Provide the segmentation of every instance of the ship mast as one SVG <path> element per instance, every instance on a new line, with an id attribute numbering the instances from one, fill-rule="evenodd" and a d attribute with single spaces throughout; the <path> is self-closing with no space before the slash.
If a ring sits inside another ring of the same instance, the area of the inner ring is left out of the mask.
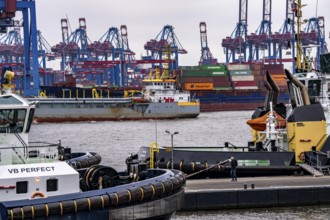
<path id="1" fill-rule="evenodd" d="M 301 0 L 294 0 L 293 10 L 297 19 L 297 28 L 296 41 L 297 47 L 296 66 L 296 72 L 303 72 L 307 69 L 308 65 L 308 62 L 306 57 L 303 51 L 302 44 L 302 36 L 301 32 L 302 22 L 302 7 L 306 6 L 307 5 L 302 5 Z"/>

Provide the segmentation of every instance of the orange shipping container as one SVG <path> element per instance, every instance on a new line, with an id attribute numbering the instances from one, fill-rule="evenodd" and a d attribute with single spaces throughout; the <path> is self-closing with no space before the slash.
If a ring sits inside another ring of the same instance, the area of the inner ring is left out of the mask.
<path id="1" fill-rule="evenodd" d="M 213 83 L 186 83 L 185 85 L 185 89 L 188 90 L 213 90 Z"/>
<path id="2" fill-rule="evenodd" d="M 286 75 L 284 74 L 274 74 L 272 75 L 271 76 L 274 81 L 286 81 Z M 266 79 L 266 74 L 264 77 L 265 81 Z"/>

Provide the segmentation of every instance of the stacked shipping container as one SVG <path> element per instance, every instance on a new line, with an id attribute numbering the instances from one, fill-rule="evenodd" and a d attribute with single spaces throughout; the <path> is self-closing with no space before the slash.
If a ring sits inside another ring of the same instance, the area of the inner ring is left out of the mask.
<path id="1" fill-rule="evenodd" d="M 186 90 L 228 90 L 232 89 L 227 73 L 225 65 L 218 65 L 217 66 L 213 66 L 191 67 L 181 67 L 181 73 L 180 82 Z"/>
<path id="2" fill-rule="evenodd" d="M 267 70 L 268 70 L 282 91 L 280 95 L 280 102 L 288 102 L 288 97 L 287 93 L 283 92 L 286 88 L 286 81 L 284 75 L 284 70 L 283 65 L 274 64 L 270 65 L 258 64 L 229 64 L 227 65 L 203 66 L 181 67 L 178 79 L 179 84 L 183 89 L 190 90 L 192 97 L 199 98 L 201 105 L 201 111 L 237 110 L 252 110 L 264 104 L 264 98 L 266 94 L 266 90 L 264 86 L 264 77 Z"/>
<path id="3" fill-rule="evenodd" d="M 232 81 L 233 88 L 237 90 L 245 90 L 254 89 L 254 90 L 258 89 L 253 75 L 251 70 L 250 69 L 250 65 L 248 64 L 231 64 L 227 66 L 231 81 Z"/>

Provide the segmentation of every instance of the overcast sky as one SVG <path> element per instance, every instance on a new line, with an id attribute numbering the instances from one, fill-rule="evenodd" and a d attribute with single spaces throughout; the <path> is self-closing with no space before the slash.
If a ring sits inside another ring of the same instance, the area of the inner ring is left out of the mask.
<path id="1" fill-rule="evenodd" d="M 120 28 L 120 25 L 127 25 L 129 43 L 130 47 L 136 54 L 136 58 L 139 59 L 141 55 L 147 55 L 143 47 L 148 40 L 155 38 L 165 25 L 171 25 L 175 28 L 174 31 L 183 47 L 188 51 L 188 54 L 179 56 L 179 65 L 197 65 L 201 55 L 199 24 L 202 21 L 206 22 L 207 26 L 208 43 L 213 55 L 220 62 L 225 62 L 225 56 L 223 48 L 221 46 L 221 40 L 232 33 L 238 21 L 238 12 L 239 0 L 135 0 L 96 0 L 92 1 L 82 0 L 64 0 L 44 1 L 36 0 L 37 12 L 37 24 L 38 28 L 46 39 L 52 46 L 62 41 L 60 19 L 68 17 L 72 30 L 78 29 L 78 19 L 82 17 L 86 19 L 88 37 L 93 41 L 99 40 L 102 35 L 111 27 L 115 27 Z M 303 9 L 303 17 L 308 18 L 318 16 L 325 16 L 326 41 L 329 45 L 330 16 L 329 10 L 330 6 L 330 0 L 302 0 L 303 4 L 308 4 Z M 248 33 L 255 32 L 261 22 L 262 16 L 262 0 L 250 0 L 248 10 Z M 272 23 L 272 28 L 273 32 L 278 31 L 281 27 L 285 18 L 285 4 L 286 0 L 273 0 Z"/>

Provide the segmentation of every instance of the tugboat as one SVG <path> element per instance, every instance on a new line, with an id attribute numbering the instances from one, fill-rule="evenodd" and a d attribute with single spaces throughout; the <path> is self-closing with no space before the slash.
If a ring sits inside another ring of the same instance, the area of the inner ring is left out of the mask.
<path id="1" fill-rule="evenodd" d="M 101 160 L 98 154 L 92 153 L 71 153 L 70 148 L 64 148 L 58 145 L 30 145 L 28 141 L 28 135 L 32 124 L 35 108 L 34 104 L 15 94 L 11 93 L 11 80 L 14 74 L 9 67 L 5 67 L 2 73 L 1 86 L 4 93 L 0 95 L 0 219 L 71 219 L 75 218 L 82 219 L 168 219 L 179 209 L 183 206 L 185 177 L 182 172 L 173 170 L 147 169 L 145 164 L 137 162 L 133 159 L 127 161 L 127 172 L 118 172 L 113 168 L 99 164 Z"/>
<path id="2" fill-rule="evenodd" d="M 226 142 L 225 146 L 213 147 L 175 147 L 173 154 L 175 155 L 173 161 L 174 168 L 183 171 L 189 176 L 196 178 L 213 177 L 225 177 L 229 176 L 230 166 L 226 164 L 229 157 L 235 157 L 238 161 L 237 172 L 242 176 L 290 175 L 300 173 L 309 173 L 321 175 L 319 171 L 325 171 L 329 172 L 330 164 L 329 160 L 330 156 L 330 139 L 326 132 L 326 128 L 327 124 L 325 118 L 324 110 L 321 104 L 317 102 L 311 103 L 306 87 L 290 73 L 286 71 L 288 82 L 289 91 L 291 99 L 291 104 L 287 106 L 277 102 L 278 94 L 278 90 L 275 83 L 269 74 L 267 74 L 268 86 L 268 94 L 267 99 L 269 104 L 263 108 L 259 108 L 253 113 L 252 119 L 247 122 L 252 127 L 253 133 L 253 140 L 249 142 L 247 146 L 239 147 Z M 171 155 L 165 148 L 161 147 L 155 151 L 154 156 L 150 157 L 150 147 L 141 147 L 137 155 L 140 160 L 150 162 L 150 158 L 154 158 L 156 166 L 163 168 L 170 168 L 172 165 Z"/>

